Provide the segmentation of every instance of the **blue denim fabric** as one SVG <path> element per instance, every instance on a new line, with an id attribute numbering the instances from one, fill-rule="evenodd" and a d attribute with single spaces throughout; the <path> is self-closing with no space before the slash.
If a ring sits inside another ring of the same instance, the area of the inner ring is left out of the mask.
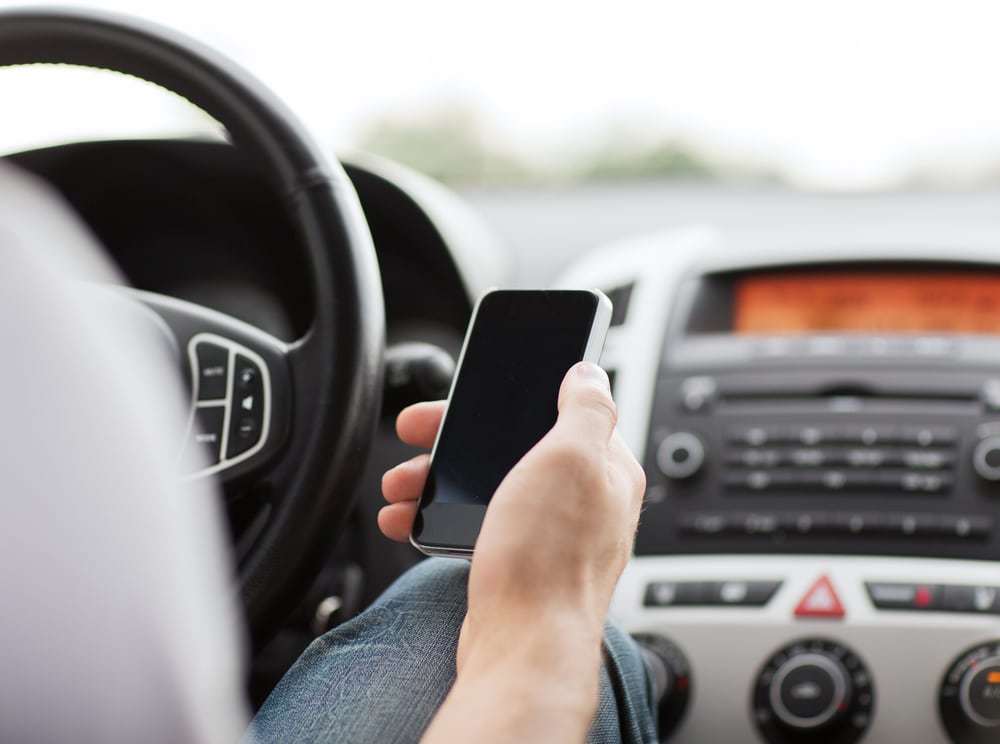
<path id="1" fill-rule="evenodd" d="M 417 742 L 453 684 L 458 636 L 465 613 L 468 564 L 462 560 L 428 559 L 404 574 L 365 612 L 315 641 L 277 685 L 251 724 L 245 741 L 249 744 L 310 742 L 363 743 Z M 605 634 L 604 664 L 601 671 L 599 707 L 587 740 L 593 743 L 649 744 L 657 741 L 646 668 L 637 647 L 627 634 L 610 625 Z"/>

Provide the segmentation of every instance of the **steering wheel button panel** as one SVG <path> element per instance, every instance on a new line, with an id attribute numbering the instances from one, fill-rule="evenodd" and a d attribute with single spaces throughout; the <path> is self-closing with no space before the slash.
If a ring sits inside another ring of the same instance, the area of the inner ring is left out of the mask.
<path id="1" fill-rule="evenodd" d="M 272 404 L 271 377 L 266 363 L 257 353 L 237 342 L 212 333 L 199 333 L 188 341 L 188 354 L 193 381 L 193 402 L 187 450 L 203 446 L 208 450 L 208 464 L 184 465 L 193 477 L 206 475 L 224 470 L 251 457 L 264 446 L 268 436 Z M 188 453 L 184 463 L 193 461 Z"/>
<path id="2" fill-rule="evenodd" d="M 195 351 L 197 362 L 195 379 L 196 383 L 196 397 L 198 401 L 224 400 L 226 396 L 230 353 L 228 348 L 204 340 L 195 346 Z"/>
<path id="3" fill-rule="evenodd" d="M 234 387 L 233 394 L 233 412 L 230 419 L 226 453 L 226 458 L 233 458 L 245 452 L 255 445 L 261 437 L 264 399 L 263 376 L 260 367 L 245 355 L 237 353 L 235 357 Z"/>

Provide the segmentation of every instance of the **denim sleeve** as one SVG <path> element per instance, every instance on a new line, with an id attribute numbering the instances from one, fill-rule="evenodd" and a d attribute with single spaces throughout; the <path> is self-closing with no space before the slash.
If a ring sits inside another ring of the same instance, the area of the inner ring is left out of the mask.
<path id="1" fill-rule="evenodd" d="M 468 563 L 458 560 L 428 559 L 406 573 L 365 612 L 316 640 L 282 679 L 253 720 L 245 740 L 247 744 L 321 742 L 342 744 L 418 742 L 454 682 L 458 635 L 465 615 Z M 643 744 L 656 741 L 655 720 L 651 711 L 645 667 L 633 641 L 622 631 L 609 626 L 605 640 L 605 663 L 601 671 L 600 704 L 587 741 L 596 744 Z"/>

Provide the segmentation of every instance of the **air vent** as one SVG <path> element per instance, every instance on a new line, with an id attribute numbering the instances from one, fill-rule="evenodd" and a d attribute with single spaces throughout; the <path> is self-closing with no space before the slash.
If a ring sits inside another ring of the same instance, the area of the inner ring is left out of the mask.
<path id="1" fill-rule="evenodd" d="M 610 325 L 613 327 L 621 325 L 625 323 L 629 304 L 634 284 L 633 282 L 604 291 L 613 304 L 613 311 Z"/>

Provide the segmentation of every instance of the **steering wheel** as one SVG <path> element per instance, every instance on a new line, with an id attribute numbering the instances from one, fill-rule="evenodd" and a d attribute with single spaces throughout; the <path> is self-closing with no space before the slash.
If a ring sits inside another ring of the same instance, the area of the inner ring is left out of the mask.
<path id="1" fill-rule="evenodd" d="M 190 425 L 184 451 L 194 455 L 189 476 L 266 483 L 276 495 L 256 534 L 238 561 L 238 582 L 254 643 L 263 644 L 308 588 L 349 513 L 353 494 L 374 435 L 382 393 L 382 356 L 384 348 L 384 310 L 379 273 L 371 237 L 354 190 L 338 163 L 327 162 L 288 110 L 245 71 L 199 43 L 152 24 L 92 11 L 0 11 L 0 66 L 52 63 L 104 68 L 140 78 L 181 95 L 218 120 L 269 181 L 295 227 L 308 269 L 314 314 L 304 336 L 289 344 L 230 316 L 171 297 L 122 289 L 134 300 L 152 309 L 166 322 L 180 350 L 179 361 L 191 381 Z"/>

